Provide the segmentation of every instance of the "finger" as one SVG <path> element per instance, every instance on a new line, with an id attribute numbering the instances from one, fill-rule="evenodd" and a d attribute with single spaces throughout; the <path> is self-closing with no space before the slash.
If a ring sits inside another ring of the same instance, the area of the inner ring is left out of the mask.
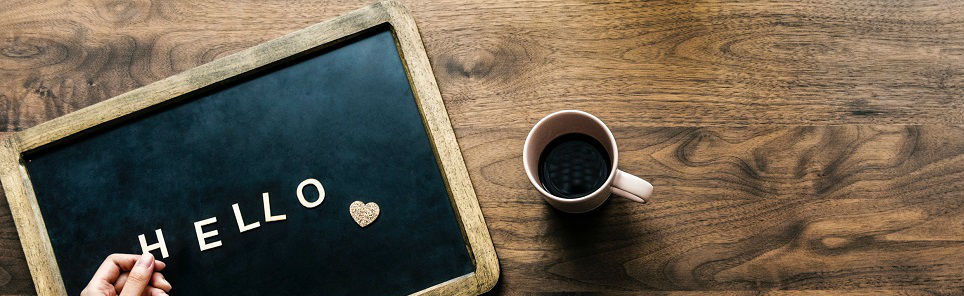
<path id="1" fill-rule="evenodd" d="M 134 261 L 136 261 L 138 256 L 130 254 L 113 254 L 108 256 L 95 273 L 92 279 L 92 282 L 96 280 L 99 281 L 104 281 L 110 283 L 114 283 L 122 271 L 129 270 L 129 266 L 132 266 Z"/>
<path id="2" fill-rule="evenodd" d="M 118 296 L 123 289 L 123 288 L 127 280 L 128 275 L 129 274 L 125 272 L 120 275 L 117 280 L 114 284 L 115 289 Z"/>
<path id="3" fill-rule="evenodd" d="M 160 272 L 154 272 L 151 278 L 150 286 L 158 288 L 166 292 L 170 292 L 172 286 Z M 122 291 L 127 279 L 128 273 L 122 273 L 118 278 L 118 279 L 114 286 L 118 295 Z"/>
<path id="4" fill-rule="evenodd" d="M 108 256 L 105 262 L 110 261 L 122 271 L 130 271 L 134 265 L 141 256 L 137 254 L 124 254 L 116 253 Z M 159 260 L 154 260 L 154 267 L 156 271 L 160 271 L 166 267 L 166 263 Z"/>
<path id="5" fill-rule="evenodd" d="M 149 287 L 140 295 L 145 296 L 168 296 L 168 294 L 164 291 L 160 289 L 153 287 Z"/>
<path id="6" fill-rule="evenodd" d="M 170 292 L 171 288 L 172 288 L 171 284 L 167 281 L 161 273 L 157 272 L 155 272 L 152 276 L 150 284 L 154 287 L 158 288 L 164 291 L 165 292 Z"/>
<path id="7" fill-rule="evenodd" d="M 124 284 L 127 283 L 127 272 L 121 272 L 121 276 L 118 276 L 116 281 L 114 281 L 114 289 L 117 290 L 117 294 L 120 294 L 120 290 L 124 290 Z M 154 270 L 156 272 L 162 270 L 166 265 L 162 262 L 154 259 Z"/>
<path id="8" fill-rule="evenodd" d="M 82 292 L 83 295 L 96 295 L 107 294 L 113 289 L 113 285 L 120 272 L 120 268 L 115 264 L 110 256 L 97 268 L 91 280 Z"/>
<path id="9" fill-rule="evenodd" d="M 137 296 L 142 294 L 147 286 L 153 273 L 155 259 L 150 253 L 145 253 L 137 260 L 128 274 L 127 279 L 119 296 Z"/>
<path id="10" fill-rule="evenodd" d="M 106 281 L 112 283 L 116 281 L 116 277 L 123 271 L 130 271 L 140 256 L 141 255 L 129 254 L 120 254 L 118 253 L 109 255 L 98 269 L 93 278 L 105 280 Z M 155 270 L 158 271 L 162 270 L 166 267 L 165 263 L 155 259 Z"/>
<path id="11" fill-rule="evenodd" d="M 166 263 L 163 262 L 159 260 L 155 260 L 154 263 L 154 271 L 161 271 L 166 267 Z"/>
<path id="12" fill-rule="evenodd" d="M 113 290 L 114 288 L 108 283 L 101 281 L 93 281 L 81 291 L 80 296 L 88 296 L 111 295 L 116 295 Z"/>

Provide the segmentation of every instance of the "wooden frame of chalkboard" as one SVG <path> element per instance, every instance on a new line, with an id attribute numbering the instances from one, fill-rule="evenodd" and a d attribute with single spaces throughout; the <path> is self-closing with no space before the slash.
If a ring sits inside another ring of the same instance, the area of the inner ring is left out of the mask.
<path id="1" fill-rule="evenodd" d="M 66 295 L 66 290 L 30 178 L 25 168 L 23 154 L 70 138 L 84 137 L 85 133 L 97 127 L 124 123 L 125 118 L 144 112 L 188 94 L 255 71 L 260 68 L 302 56 L 337 44 L 374 28 L 387 25 L 391 28 L 418 107 L 449 193 L 450 198 L 475 268 L 473 272 L 424 289 L 415 293 L 419 295 L 476 295 L 491 289 L 498 279 L 499 269 L 496 255 L 472 185 L 414 20 L 402 5 L 392 0 L 370 5 L 337 18 L 320 23 L 178 74 L 11 135 L 0 142 L 0 179 L 12 213 L 37 292 L 41 295 Z"/>

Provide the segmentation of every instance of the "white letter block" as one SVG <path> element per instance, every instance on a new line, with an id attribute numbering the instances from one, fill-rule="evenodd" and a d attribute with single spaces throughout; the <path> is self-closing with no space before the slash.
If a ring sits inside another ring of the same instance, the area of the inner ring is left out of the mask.
<path id="1" fill-rule="evenodd" d="M 325 192 L 324 188 L 321 183 L 317 179 L 309 178 L 300 183 L 297 189 L 296 193 L 300 203 L 307 208 L 313 208 L 321 204 L 325 197 Z M 311 185 L 315 186 L 318 192 L 319 196 L 317 200 L 313 202 L 308 202 L 305 198 L 303 194 L 303 190 L 306 185 Z"/>
<path id="2" fill-rule="evenodd" d="M 260 226 L 260 222 L 256 222 L 246 225 L 244 223 L 240 212 L 239 205 L 236 203 L 232 205 L 232 206 L 238 227 L 240 232 L 243 232 L 257 228 Z"/>
<path id="3" fill-rule="evenodd" d="M 286 216 L 285 214 L 273 216 L 271 215 L 270 204 L 269 193 L 265 192 L 263 194 L 263 204 L 264 210 L 265 222 L 270 222 L 286 220 Z"/>
<path id="4" fill-rule="evenodd" d="M 166 258 L 169 256 L 163 234 L 161 229 L 156 229 L 155 232 L 158 242 L 151 245 L 147 245 L 146 238 L 145 234 L 140 234 L 138 237 L 142 251 L 142 253 L 147 253 L 151 251 L 156 249 L 160 249 L 162 255 L 161 258 Z"/>
<path id="5" fill-rule="evenodd" d="M 200 221 L 195 222 L 194 225 L 196 231 L 198 242 L 200 247 L 200 251 L 203 251 L 221 246 L 222 244 L 221 240 L 210 243 L 206 243 L 205 240 L 207 238 L 213 237 L 218 235 L 218 231 L 214 230 L 209 232 L 203 232 L 202 227 L 206 225 L 216 223 L 217 221 L 216 217 L 213 217 Z"/>

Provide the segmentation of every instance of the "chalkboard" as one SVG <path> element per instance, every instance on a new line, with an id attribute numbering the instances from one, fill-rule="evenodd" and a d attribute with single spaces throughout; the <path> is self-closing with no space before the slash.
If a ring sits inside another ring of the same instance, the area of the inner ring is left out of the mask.
<path id="1" fill-rule="evenodd" d="M 117 107 L 138 99 L 123 95 L 86 109 L 55 122 L 69 128 L 73 122 L 100 121 L 65 132 L 44 125 L 7 139 L 3 159 L 16 161 L 4 169 L 2 178 L 39 293 L 77 295 L 108 254 L 150 252 L 169 265 L 164 273 L 180 295 L 357 295 L 480 293 L 492 287 L 498 272 L 487 232 L 412 19 L 399 4 L 386 1 L 306 29 L 133 92 L 162 97 L 120 112 Z M 378 203 L 378 216 L 370 225 L 359 224 L 349 213 L 354 201 Z M 170 85 L 188 85 L 182 93 L 169 93 Z M 48 136 L 34 145 L 28 141 L 33 134 Z M 106 120 L 90 115 L 102 113 L 117 115 Z M 268 50 L 284 52 L 265 59 Z M 48 262 L 31 258 L 39 253 Z M 202 76 L 212 83 L 197 83 Z"/>

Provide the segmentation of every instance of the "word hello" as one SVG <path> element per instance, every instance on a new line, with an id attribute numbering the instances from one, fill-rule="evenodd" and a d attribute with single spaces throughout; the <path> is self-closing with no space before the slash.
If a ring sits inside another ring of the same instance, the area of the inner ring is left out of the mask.
<path id="1" fill-rule="evenodd" d="M 318 180 L 309 178 L 303 181 L 298 185 L 297 192 L 297 197 L 302 206 L 308 208 L 314 208 L 320 205 L 324 201 L 325 195 L 324 187 Z M 193 223 L 201 252 L 218 247 L 222 245 L 221 240 L 211 241 L 219 234 L 218 230 L 204 231 L 202 227 L 212 224 L 217 223 L 217 217 L 210 217 Z M 163 258 L 167 258 L 169 255 L 163 234 L 162 229 L 156 229 L 155 232 L 157 239 L 157 243 L 148 245 L 144 233 L 138 236 L 139 242 L 143 253 L 159 249 Z M 274 215 L 271 213 L 269 193 L 262 193 L 264 216 L 264 223 L 287 220 L 286 214 Z M 237 225 L 240 232 L 244 232 L 255 229 L 261 226 L 260 220 L 249 224 L 244 223 L 238 203 L 232 205 L 232 207 Z M 318 194 L 318 198 L 310 202 L 303 196 L 303 189 L 308 185 L 316 187 Z"/>

